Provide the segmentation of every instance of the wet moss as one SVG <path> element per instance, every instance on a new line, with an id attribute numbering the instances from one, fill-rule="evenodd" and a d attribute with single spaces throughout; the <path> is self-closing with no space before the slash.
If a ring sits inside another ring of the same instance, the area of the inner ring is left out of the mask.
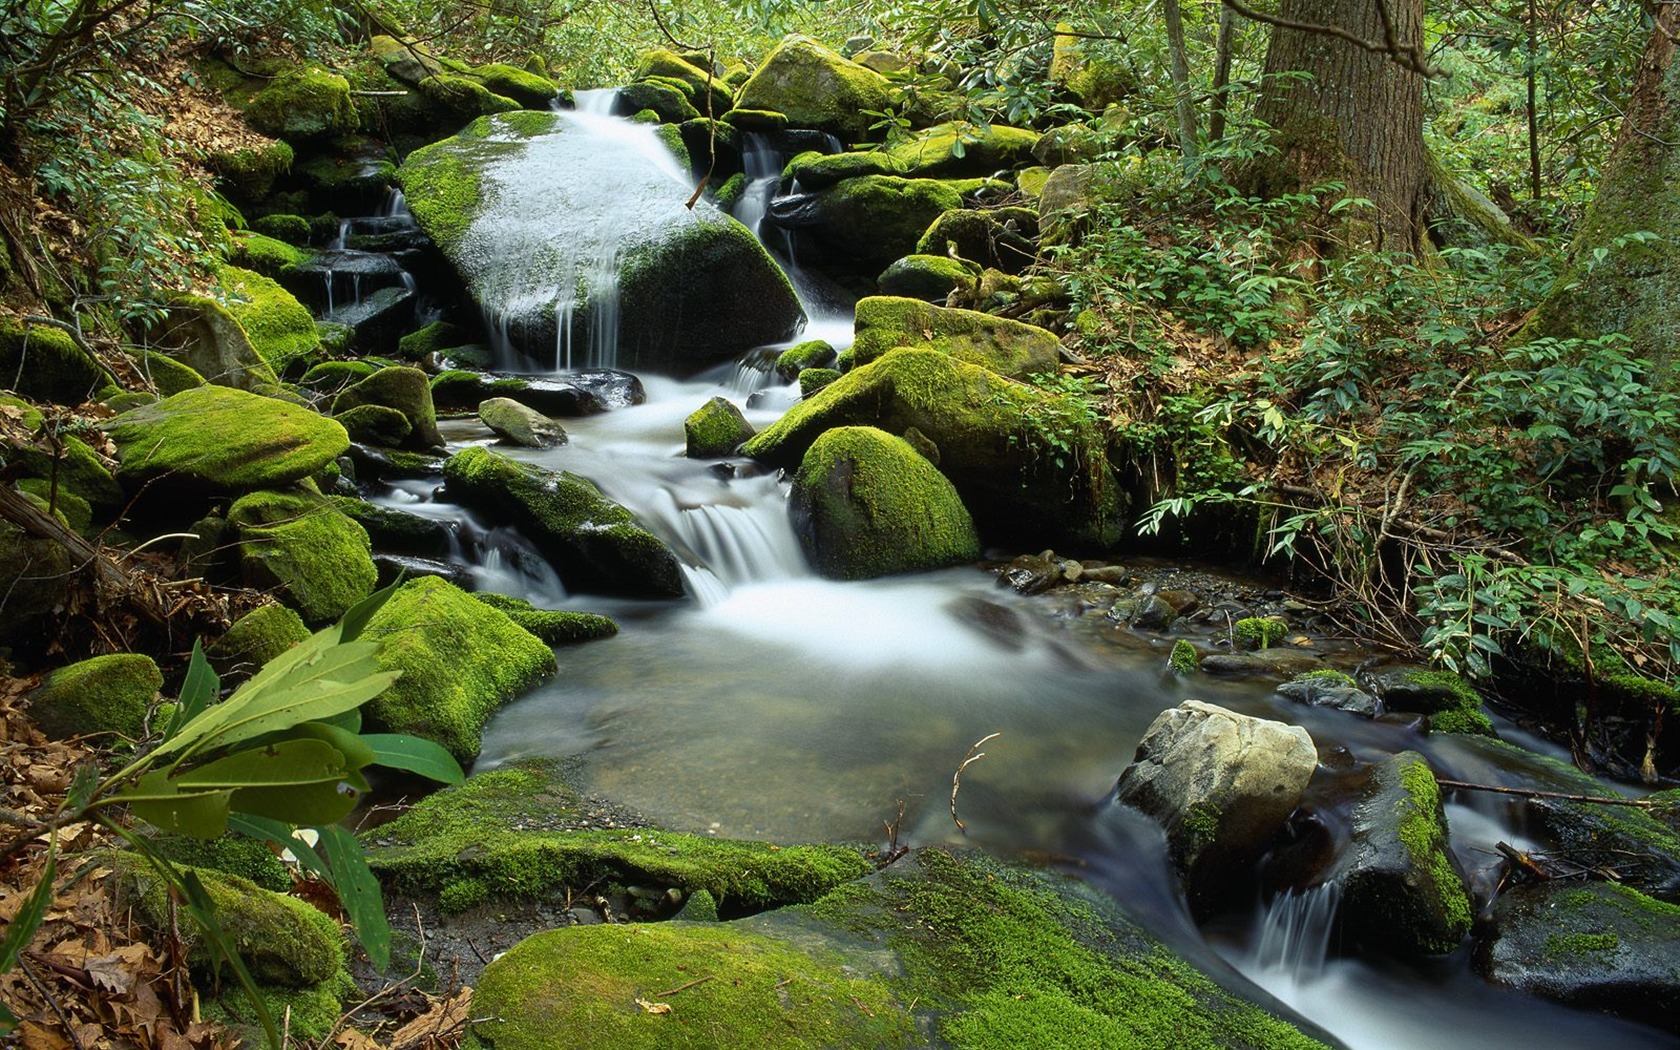
<path id="1" fill-rule="evenodd" d="M 1399 779 L 1406 796 L 1399 819 L 1398 836 L 1408 853 L 1414 868 L 1427 873 L 1439 899 L 1447 930 L 1430 948 L 1438 953 L 1455 949 L 1469 931 L 1472 918 L 1471 904 L 1462 880 L 1449 859 L 1439 789 L 1435 776 L 1421 756 L 1414 755 L 1400 767 Z"/>
<path id="2" fill-rule="evenodd" d="M 1182 676 L 1192 675 L 1199 669 L 1200 655 L 1194 645 L 1187 640 L 1181 639 L 1174 643 L 1168 658 L 1169 669 L 1175 674 Z"/>
<path id="3" fill-rule="evenodd" d="M 1546 953 L 1553 955 L 1579 955 L 1597 952 L 1608 952 L 1616 950 L 1620 945 L 1620 938 L 1614 931 L 1593 933 L 1554 934 L 1547 938 Z"/>
<path id="4" fill-rule="evenodd" d="M 801 398 L 811 398 L 839 378 L 842 374 L 834 369 L 817 367 L 804 369 L 798 375 Z"/>
<path id="5" fill-rule="evenodd" d="M 858 849 L 839 846 L 787 846 L 697 837 L 652 829 L 562 830 L 576 815 L 578 796 L 546 766 L 524 765 L 476 774 L 461 786 L 429 796 L 400 818 L 365 837 L 371 865 L 386 885 L 402 893 L 435 895 L 460 907 L 490 899 L 532 900 L 597 884 L 665 886 L 710 893 L 722 906 L 740 912 L 817 899 L 837 885 L 870 872 L 871 866 Z"/>
<path id="6" fill-rule="evenodd" d="M 501 611 L 517 624 L 551 646 L 564 645 L 612 637 L 618 633 L 618 624 L 609 617 L 590 613 L 539 609 L 526 600 L 488 592 L 477 592 L 472 595 L 475 599 Z"/>
<path id="7" fill-rule="evenodd" d="M 311 314 L 294 296 L 269 277 L 233 266 L 223 266 L 218 271 L 218 280 L 225 295 L 225 306 L 249 338 L 253 349 L 277 373 L 284 374 L 288 368 L 303 361 L 320 350 L 320 336 Z"/>
<path id="8" fill-rule="evenodd" d="M 778 355 L 775 365 L 777 375 L 785 381 L 794 381 L 802 371 L 812 368 L 827 368 L 832 366 L 836 359 L 835 350 L 826 340 L 805 340 Z"/>
<path id="9" fill-rule="evenodd" d="M 402 585 L 370 621 L 366 636 L 380 642 L 380 669 L 400 671 L 401 678 L 366 707 L 367 715 L 389 729 L 433 739 L 465 763 L 479 753 L 482 726 L 494 710 L 555 669 L 554 655 L 544 643 L 503 614 L 437 577 L 423 577 Z"/>
<path id="10" fill-rule="evenodd" d="M 91 658 L 51 671 L 31 696 L 31 716 L 44 733 L 52 737 L 114 733 L 131 740 L 138 740 L 144 733 L 147 713 L 163 684 L 161 672 L 149 656 L 121 653 Z"/>
<path id="11" fill-rule="evenodd" d="M 338 618 L 373 590 L 378 576 L 371 558 L 371 544 L 365 530 L 317 493 L 298 489 L 285 492 L 259 491 L 240 498 L 229 508 L 228 523 L 235 528 L 243 573 L 249 585 L 272 590 L 297 611 L 305 622 L 319 625 Z"/>
<path id="12" fill-rule="evenodd" d="M 1238 645 L 1247 649 L 1264 649 L 1281 642 L 1287 633 L 1287 625 L 1277 620 L 1259 617 L 1247 617 L 1236 621 L 1233 627 L 1233 636 Z"/>
<path id="13" fill-rule="evenodd" d="M 715 396 L 685 419 L 684 428 L 686 443 L 686 453 L 689 458 L 719 458 L 733 455 L 738 448 L 756 432 L 737 406 L 721 396 Z"/>

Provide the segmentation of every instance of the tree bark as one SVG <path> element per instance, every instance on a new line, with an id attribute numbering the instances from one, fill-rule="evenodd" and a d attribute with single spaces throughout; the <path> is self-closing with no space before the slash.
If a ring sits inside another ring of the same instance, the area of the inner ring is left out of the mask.
<path id="1" fill-rule="evenodd" d="M 1680 8 L 1667 4 L 1657 7 L 1658 19 L 1636 72 L 1630 102 L 1595 198 L 1572 245 L 1570 265 L 1520 336 L 1595 337 L 1619 331 L 1629 337 L 1637 353 L 1669 366 L 1680 356 L 1680 312 L 1675 305 L 1680 299 L 1680 65 L 1674 62 L 1676 36 L 1680 36 Z M 1666 367 L 1658 371 L 1668 389 L 1680 389 L 1680 380 Z M 1630 238 L 1643 230 L 1657 235 L 1654 240 Z"/>
<path id="2" fill-rule="evenodd" d="M 1274 25 L 1265 65 L 1266 83 L 1255 114 L 1275 130 L 1276 155 L 1251 162 L 1243 182 L 1248 192 L 1267 197 L 1281 196 L 1327 182 L 1342 182 L 1346 197 L 1369 199 L 1373 207 L 1339 213 L 1333 236 L 1353 238 L 1364 246 L 1411 253 L 1421 247 L 1430 177 L 1422 137 L 1422 76 L 1387 54 L 1372 51 L 1325 32 Z M 1421 31 L 1423 0 L 1280 0 L 1279 21 L 1327 27 L 1367 41 L 1416 42 Z"/>
<path id="3" fill-rule="evenodd" d="M 1166 26 L 1171 58 L 1171 76 L 1176 98 L 1175 105 L 1180 147 L 1187 165 L 1193 165 L 1198 156 L 1198 128 L 1192 101 L 1187 52 L 1180 8 L 1177 0 L 1163 0 L 1162 8 Z"/>

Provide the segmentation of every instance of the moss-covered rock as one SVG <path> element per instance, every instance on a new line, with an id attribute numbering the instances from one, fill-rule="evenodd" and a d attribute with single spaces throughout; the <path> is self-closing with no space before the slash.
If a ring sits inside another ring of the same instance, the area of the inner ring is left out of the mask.
<path id="1" fill-rule="evenodd" d="M 50 672 L 30 696 L 32 718 L 42 731 L 55 738 L 112 733 L 134 741 L 143 736 L 147 714 L 164 681 L 153 659 L 142 654 L 113 654 L 85 660 Z"/>
<path id="2" fill-rule="evenodd" d="M 1400 667 L 1382 671 L 1373 676 L 1373 683 L 1384 706 L 1391 710 L 1424 713 L 1430 715 L 1429 724 L 1432 731 L 1490 735 L 1495 735 L 1491 721 L 1484 710 L 1481 695 L 1455 672 L 1417 667 Z"/>
<path id="3" fill-rule="evenodd" d="M 793 483 L 788 511 L 807 557 L 823 576 L 854 580 L 931 569 L 978 559 L 981 546 L 972 519 L 950 481 L 904 440 L 871 427 L 839 427 L 823 433 L 806 452 Z"/>
<path id="4" fill-rule="evenodd" d="M 786 468 L 796 467 L 820 434 L 836 426 L 863 425 L 901 434 L 914 426 L 940 449 L 941 471 L 952 480 L 986 541 L 1074 548 L 1108 547 L 1120 534 L 1121 495 L 1107 462 L 1104 440 L 1089 417 L 1055 394 L 1007 379 L 934 350 L 904 348 L 851 371 L 793 409 L 746 444 L 743 454 Z"/>
<path id="5" fill-rule="evenodd" d="M 808 368 L 801 371 L 798 375 L 801 398 L 810 398 L 839 378 L 841 374 L 838 370 L 831 368 Z"/>
<path id="6" fill-rule="evenodd" d="M 16 483 L 19 491 L 31 498 L 42 511 L 54 514 L 74 531 L 85 536 L 90 534 L 93 521 L 93 514 L 90 506 L 85 499 L 62 487 L 55 489 L 49 478 L 23 478 Z"/>
<path id="7" fill-rule="evenodd" d="M 302 900 L 266 890 L 245 879 L 206 868 L 191 868 L 201 881 L 214 906 L 218 923 L 253 977 L 260 982 L 290 988 L 307 988 L 324 984 L 336 985 L 346 968 L 347 946 L 344 934 L 334 920 Z M 188 923 L 179 922 L 170 889 L 145 860 L 134 854 L 118 853 L 110 855 L 111 866 L 116 870 L 121 899 L 133 907 L 143 924 L 159 933 L 183 938 L 190 964 L 202 974 L 212 971 L 212 959 L 201 934 Z"/>
<path id="8" fill-rule="evenodd" d="M 619 92 L 619 103 L 625 110 L 635 113 L 650 111 L 655 114 L 660 122 L 676 124 L 699 118 L 701 114 L 694 106 L 685 92 L 674 86 L 650 81 L 642 81 L 624 86 Z"/>
<path id="9" fill-rule="evenodd" d="M 618 633 L 618 624 L 609 617 L 590 613 L 541 609 L 526 600 L 489 592 L 475 592 L 472 597 L 501 611 L 517 624 L 551 646 L 571 644 L 611 637 Z"/>
<path id="10" fill-rule="evenodd" d="M 207 384 L 116 416 L 103 426 L 116 445 L 120 464 L 118 479 L 130 486 L 156 479 L 161 485 L 212 493 L 235 493 L 261 488 L 279 487 L 311 477 L 346 451 L 350 440 L 341 425 L 300 406 L 226 387 Z"/>
<path id="11" fill-rule="evenodd" d="M 258 131 L 272 138 L 297 142 L 321 139 L 356 130 L 358 118 L 349 83 L 345 78 L 317 67 L 308 67 L 280 77 L 250 98 L 244 110 L 246 118 Z"/>
<path id="12" fill-rule="evenodd" d="M 278 604 L 267 604 L 254 609 L 233 623 L 225 634 L 204 651 L 220 675 L 249 675 L 293 646 L 309 638 L 311 633 L 297 612 L 286 606 Z"/>
<path id="13" fill-rule="evenodd" d="M 335 395 L 346 387 L 372 375 L 378 370 L 378 366 L 370 362 L 361 360 L 336 360 L 322 362 L 312 367 L 299 378 L 299 385 L 317 392 Z"/>
<path id="14" fill-rule="evenodd" d="M 399 411 L 412 428 L 407 442 L 413 447 L 425 449 L 443 447 L 445 443 L 436 423 L 436 414 L 428 376 L 419 369 L 405 366 L 385 367 L 344 389 L 333 401 L 333 414 L 337 416 L 362 406 L 381 406 Z"/>
<path id="15" fill-rule="evenodd" d="M 877 286 L 882 296 L 911 298 L 943 303 L 953 290 L 972 288 L 980 271 L 978 266 L 944 255 L 927 255 L 913 254 L 894 261 L 877 279 Z"/>
<path id="16" fill-rule="evenodd" d="M 96 452 L 82 439 L 72 434 L 61 434 L 58 439 L 59 447 L 56 454 L 38 443 L 7 450 L 8 461 L 29 475 L 49 482 L 56 477 L 58 492 L 71 494 L 85 501 L 92 512 L 103 520 L 116 513 L 125 503 L 122 487 Z"/>
<path id="17" fill-rule="evenodd" d="M 244 146 L 237 149 L 213 152 L 207 159 L 208 166 L 217 176 L 219 188 L 230 197 L 242 203 L 258 201 L 270 194 L 276 180 L 290 170 L 295 155 L 291 145 L 283 141 L 271 141 L 255 146 Z"/>
<path id="18" fill-rule="evenodd" d="M 367 532 L 324 498 L 312 492 L 300 489 L 286 492 L 266 491 L 252 493 L 237 500 L 229 509 L 228 521 L 235 531 L 244 578 L 249 585 L 273 591 L 296 610 L 307 623 L 320 624 L 336 619 L 373 591 L 377 578 Z"/>
<path id="19" fill-rule="evenodd" d="M 437 577 L 422 577 L 403 585 L 374 616 L 367 629 L 367 637 L 380 643 L 379 662 L 381 669 L 399 671 L 402 677 L 364 709 L 371 718 L 390 729 L 437 741 L 463 762 L 470 762 L 479 752 L 482 726 L 492 712 L 556 668 L 550 648 L 502 613 Z"/>
<path id="20" fill-rule="evenodd" d="M 653 49 L 640 56 L 631 79 L 635 82 L 655 78 L 679 82 L 687 87 L 691 102 L 696 110 L 721 118 L 733 107 L 733 92 L 721 77 L 710 74 L 708 70 L 667 49 Z"/>
<path id="21" fill-rule="evenodd" d="M 229 832 L 214 839 L 202 839 L 184 835 L 160 834 L 147 840 L 148 848 L 175 864 L 198 868 L 206 868 L 245 879 L 266 890 L 283 894 L 292 888 L 291 872 L 265 841 Z"/>
<path id="22" fill-rule="evenodd" d="M 532 448 L 550 448 L 565 444 L 569 437 L 561 424 L 542 413 L 513 399 L 499 397 L 482 400 L 477 407 L 480 420 L 500 438 L 503 444 Z"/>
<path id="23" fill-rule="evenodd" d="M 250 227 L 253 232 L 301 249 L 309 244 L 312 232 L 309 220 L 299 215 L 284 213 L 278 213 L 259 217 L 251 221 Z"/>
<path id="24" fill-rule="evenodd" d="M 1680 1031 L 1680 909 L 1616 883 L 1557 881 L 1513 887 L 1500 894 L 1493 906 L 1493 935 L 1477 943 L 1476 965 L 1491 981 L 1527 994 L 1598 1010 Z"/>
<path id="25" fill-rule="evenodd" d="M 158 341 L 173 358 L 211 383 L 261 394 L 271 394 L 279 389 L 279 380 L 273 367 L 257 352 L 244 328 L 228 307 L 211 298 L 194 295 L 179 295 L 170 303 L 168 315 Z"/>
<path id="26" fill-rule="evenodd" d="M 1341 918 L 1346 935 L 1368 946 L 1407 956 L 1444 954 L 1456 949 L 1470 930 L 1473 913 L 1465 885 L 1447 848 L 1447 828 L 1438 784 L 1426 760 L 1415 752 L 1402 752 L 1374 766 L 1371 782 L 1355 813 L 1352 841 L 1331 876 L 1341 884 Z"/>
<path id="27" fill-rule="evenodd" d="M 218 279 L 225 296 L 225 306 L 248 337 L 252 348 L 276 373 L 284 374 L 295 365 L 301 365 L 320 350 L 320 337 L 312 315 L 294 296 L 274 280 L 252 271 L 225 265 L 218 270 Z"/>
<path id="28" fill-rule="evenodd" d="M 832 367 L 838 359 L 835 350 L 826 340 L 805 340 L 778 355 L 775 365 L 777 375 L 785 381 L 792 382 L 804 371 L 811 368 L 823 368 Z"/>
<path id="29" fill-rule="evenodd" d="M 799 211 L 772 212 L 771 219 L 779 225 L 810 235 L 817 260 L 833 265 L 854 264 L 861 275 L 872 278 L 893 261 L 916 251 L 916 246 L 930 225 L 945 212 L 963 207 L 961 191 L 950 183 L 932 179 L 909 179 L 879 174 L 848 179 L 813 194 Z"/>
<path id="30" fill-rule="evenodd" d="M 35 644 L 50 632 L 55 619 L 67 604 L 69 584 L 77 566 L 62 544 L 30 535 L 8 522 L 0 522 L 0 587 L 8 597 L 0 607 L 0 648 L 10 652 L 13 659 L 20 659 L 33 652 L 40 653 Z"/>
<path id="31" fill-rule="evenodd" d="M 1025 208 L 1008 207 L 984 211 L 965 209 L 945 212 L 929 226 L 916 245 L 916 252 L 922 255 L 950 257 L 954 255 L 983 267 L 997 269 L 1009 274 L 1018 274 L 1037 261 L 1036 237 L 1038 221 L 1036 212 Z"/>
<path id="32" fill-rule="evenodd" d="M 856 304 L 851 358 L 854 366 L 870 363 L 897 347 L 929 348 L 1010 378 L 1023 379 L 1036 374 L 1055 372 L 1060 362 L 1060 343 L 1052 333 L 1032 325 L 971 310 L 945 308 L 914 299 L 882 296 L 862 299 Z"/>
<path id="33" fill-rule="evenodd" d="M 56 328 L 39 325 L 26 325 L 14 319 L 0 319 L 0 385 L 35 400 L 74 405 L 82 403 L 111 381 L 104 367 L 78 346 L 69 334 Z"/>
<path id="34" fill-rule="evenodd" d="M 1058 24 L 1049 71 L 1051 81 L 1066 91 L 1086 109 L 1097 112 L 1128 97 L 1137 88 L 1137 76 L 1120 57 L 1103 45 L 1107 42 L 1088 39 L 1065 24 Z"/>
<path id="35" fill-rule="evenodd" d="M 278 278 L 289 268 L 306 263 L 311 257 L 312 253 L 284 241 L 256 232 L 244 231 L 234 234 L 232 247 L 229 253 L 229 260 L 239 267 L 273 278 Z"/>
<path id="36" fill-rule="evenodd" d="M 518 67 L 501 63 L 493 63 L 473 68 L 470 72 L 493 94 L 512 99 L 525 108 L 540 110 L 549 108 L 562 91 L 558 85 L 546 77 Z"/>
<path id="37" fill-rule="evenodd" d="M 429 558 L 446 558 L 452 547 L 452 530 L 444 522 L 351 497 L 333 496 L 331 500 L 338 508 L 367 531 L 375 549 L 381 552 L 403 554 Z"/>
<path id="38" fill-rule="evenodd" d="M 684 593 L 675 555 L 661 541 L 635 523 L 633 516 L 581 477 L 515 461 L 485 448 L 468 448 L 450 458 L 445 467 L 446 495 L 504 517 L 518 527 L 553 564 L 569 588 L 600 588 L 610 592 L 673 597 Z"/>
<path id="39" fill-rule="evenodd" d="M 138 364 L 147 381 L 154 387 L 160 396 L 168 396 L 206 384 L 206 379 L 194 369 L 170 356 L 151 350 L 140 351 Z"/>
<path id="40" fill-rule="evenodd" d="M 813 150 L 797 155 L 784 167 L 784 177 L 797 183 L 801 190 L 810 191 L 828 188 L 848 179 L 872 175 L 906 176 L 906 169 L 890 152 L 876 150 L 824 154 Z"/>
<path id="41" fill-rule="evenodd" d="M 772 50 L 740 90 L 735 105 L 741 110 L 771 111 L 785 115 L 792 126 L 828 131 L 848 141 L 866 138 L 875 119 L 867 111 L 886 111 L 890 100 L 889 83 L 881 74 L 851 61 L 806 37 L 789 35 Z"/>
<path id="42" fill-rule="evenodd" d="M 872 867 L 858 849 L 841 846 L 779 846 L 669 833 L 657 829 L 569 830 L 579 807 L 577 793 L 543 765 L 520 765 L 476 774 L 463 785 L 427 797 L 399 819 L 364 837 L 370 864 L 386 885 L 402 893 L 437 895 L 463 909 L 489 899 L 530 900 L 599 884 L 675 887 L 686 892 L 704 889 L 736 913 L 817 899 L 837 885 L 867 873 Z"/>
<path id="43" fill-rule="evenodd" d="M 686 453 L 689 458 L 719 458 L 733 455 L 740 446 L 756 432 L 737 406 L 722 396 L 715 396 L 686 418 L 684 424 L 686 443 Z"/>
<path id="44" fill-rule="evenodd" d="M 985 176 L 1032 163 L 1034 148 L 1040 137 L 1037 132 L 1000 124 L 978 125 L 966 122 L 939 125 L 925 130 L 886 151 L 904 172 L 914 177 L 941 177 Z"/>
<path id="45" fill-rule="evenodd" d="M 353 441 L 361 444 L 396 449 L 408 443 L 414 428 L 408 418 L 398 409 L 376 404 L 364 404 L 336 413 L 334 418 L 343 425 Z"/>
<path id="46" fill-rule="evenodd" d="M 471 341 L 471 335 L 464 329 L 447 321 L 435 321 L 404 336 L 399 340 L 397 351 L 400 357 L 413 361 L 421 361 L 431 355 L 443 352 Z"/>

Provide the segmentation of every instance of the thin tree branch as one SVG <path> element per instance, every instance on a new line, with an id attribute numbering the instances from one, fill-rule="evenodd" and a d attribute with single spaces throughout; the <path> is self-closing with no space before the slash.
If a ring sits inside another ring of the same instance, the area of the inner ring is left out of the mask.
<path id="1" fill-rule="evenodd" d="M 1222 0 L 1222 3 L 1246 18 L 1276 27 L 1340 39 L 1370 53 L 1386 55 L 1404 68 L 1424 76 L 1443 77 L 1448 75 L 1444 70 L 1430 63 L 1420 41 L 1401 42 L 1396 37 L 1386 0 L 1374 0 L 1384 28 L 1385 40 L 1370 40 L 1336 26 L 1291 20 L 1259 11 L 1238 0 Z"/>

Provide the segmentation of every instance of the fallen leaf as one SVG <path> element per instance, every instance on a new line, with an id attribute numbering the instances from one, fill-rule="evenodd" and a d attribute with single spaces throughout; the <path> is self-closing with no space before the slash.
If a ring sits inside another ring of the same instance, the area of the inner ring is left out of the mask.
<path id="1" fill-rule="evenodd" d="M 635 1000 L 636 1004 L 649 1014 L 660 1015 L 672 1013 L 672 1008 L 667 1004 L 650 1002 L 637 996 Z"/>

